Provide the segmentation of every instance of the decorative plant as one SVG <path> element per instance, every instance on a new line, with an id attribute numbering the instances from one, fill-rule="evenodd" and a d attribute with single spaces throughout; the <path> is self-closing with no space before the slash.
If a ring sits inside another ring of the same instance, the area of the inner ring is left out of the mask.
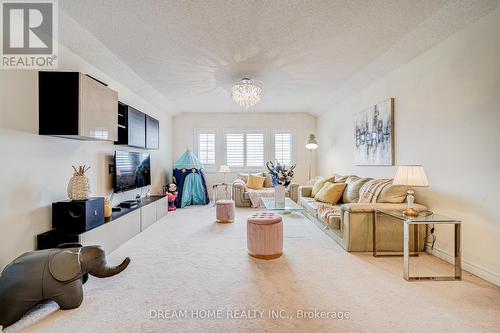
<path id="1" fill-rule="evenodd" d="M 88 178 L 85 174 L 90 168 L 84 165 L 78 167 L 78 169 L 73 166 L 74 171 L 75 171 L 68 184 L 67 193 L 68 191 L 68 197 L 72 200 L 85 200 L 89 198 L 90 192 L 90 186 Z"/>
<path id="2" fill-rule="evenodd" d="M 73 168 L 75 172 L 74 172 L 73 176 L 84 176 L 86 171 L 88 171 L 90 168 L 90 166 L 83 165 L 78 167 L 78 171 L 73 165 L 72 168 Z"/>
<path id="3" fill-rule="evenodd" d="M 267 161 L 266 166 L 272 178 L 273 185 L 279 185 L 288 186 L 291 182 L 294 176 L 294 170 L 297 164 L 294 164 L 289 167 L 285 165 L 281 165 L 277 160 L 275 165 L 272 161 Z"/>

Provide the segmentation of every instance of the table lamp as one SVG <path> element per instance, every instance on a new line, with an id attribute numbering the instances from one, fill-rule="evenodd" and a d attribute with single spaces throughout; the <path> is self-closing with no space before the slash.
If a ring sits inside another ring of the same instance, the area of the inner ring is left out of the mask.
<path id="1" fill-rule="evenodd" d="M 224 179 L 223 184 L 226 184 L 226 174 L 231 172 L 231 171 L 228 165 L 220 165 L 219 172 L 224 174 Z"/>
<path id="2" fill-rule="evenodd" d="M 312 151 L 318 148 L 318 143 L 314 134 L 310 134 L 307 139 L 306 142 L 305 146 L 309 151 L 309 165 L 308 174 L 309 180 L 311 179 L 312 175 Z"/>
<path id="3" fill-rule="evenodd" d="M 409 187 L 407 194 L 407 200 L 408 208 L 402 212 L 403 214 L 410 217 L 414 217 L 418 216 L 418 212 L 413 209 L 414 201 L 414 194 L 413 187 L 425 187 L 429 186 L 429 184 L 424 170 L 421 165 L 403 165 L 398 167 L 398 169 L 393 181 L 393 185 L 404 185 Z"/>

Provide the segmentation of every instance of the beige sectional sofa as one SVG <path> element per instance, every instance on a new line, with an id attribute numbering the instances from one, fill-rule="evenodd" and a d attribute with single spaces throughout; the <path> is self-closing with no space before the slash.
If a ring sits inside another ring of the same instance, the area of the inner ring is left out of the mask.
<path id="1" fill-rule="evenodd" d="M 247 189 L 245 185 L 240 182 L 235 181 L 233 184 L 233 199 L 235 202 L 236 207 L 251 207 L 251 203 Z M 291 198 L 293 201 L 298 202 L 298 191 L 299 185 L 292 182 L 288 187 L 286 191 L 286 196 Z M 264 184 L 264 188 L 272 188 L 273 186 L 271 178 L 269 174 L 263 172 L 258 174 L 266 177 Z M 238 178 L 246 182 L 247 174 L 239 174 Z"/>
<path id="2" fill-rule="evenodd" d="M 361 178 L 357 176 L 344 176 L 336 175 L 335 179 L 347 184 L 341 200 L 338 204 L 331 207 L 337 207 L 337 213 L 329 217 L 325 230 L 332 238 L 348 252 L 356 252 L 373 251 L 373 228 L 374 210 L 378 208 L 404 210 L 407 206 L 405 201 L 407 188 L 405 187 L 391 184 L 385 187 L 379 195 L 376 203 L 358 203 L 360 186 L 372 178 Z M 393 218 L 380 216 L 377 226 L 377 251 L 400 252 L 403 248 L 403 229 L 402 222 Z M 311 197 L 312 186 L 300 186 L 299 191 L 299 204 L 304 208 L 304 212 L 312 221 L 321 226 L 326 226 L 317 215 L 318 201 Z M 426 232 L 425 225 L 419 227 L 419 251 L 423 251 Z M 415 210 L 425 210 L 425 206 L 415 204 Z"/>

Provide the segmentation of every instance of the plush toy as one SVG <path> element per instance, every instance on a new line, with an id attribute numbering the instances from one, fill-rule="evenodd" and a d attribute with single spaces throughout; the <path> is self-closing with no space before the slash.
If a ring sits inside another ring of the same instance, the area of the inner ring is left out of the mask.
<path id="1" fill-rule="evenodd" d="M 174 211 L 176 210 L 175 201 L 177 197 L 177 192 L 173 192 L 175 193 L 169 193 L 167 194 L 168 202 L 168 211 Z"/>
<path id="2" fill-rule="evenodd" d="M 177 185 L 174 183 L 172 183 L 168 185 L 168 192 L 171 193 L 175 193 L 173 192 L 177 193 Z"/>
<path id="3" fill-rule="evenodd" d="M 168 211 L 174 211 L 176 210 L 175 201 L 176 199 L 178 194 L 177 189 L 177 185 L 174 183 L 172 183 L 168 185 L 168 190 L 167 194 L 168 202 Z"/>
<path id="4" fill-rule="evenodd" d="M 101 278 L 110 277 L 121 272 L 128 266 L 130 259 L 126 258 L 122 263 L 116 266 L 111 266 L 107 264 L 105 253 L 103 248 L 99 246 L 87 246 L 81 247 L 77 244 L 70 244 L 77 247 L 51 249 L 27 252 L 16 259 L 5 268 L 0 276 L 0 326 L 6 327 L 16 322 L 32 307 L 43 300 L 53 300 L 63 309 L 72 309 L 78 307 L 83 299 L 83 290 L 82 285 L 86 280 L 86 273 Z"/>

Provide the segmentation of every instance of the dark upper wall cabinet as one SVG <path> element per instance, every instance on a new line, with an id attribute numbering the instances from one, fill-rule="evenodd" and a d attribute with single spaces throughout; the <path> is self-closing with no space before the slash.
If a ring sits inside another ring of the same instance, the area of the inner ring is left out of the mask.
<path id="1" fill-rule="evenodd" d="M 116 104 L 118 100 L 118 93 L 102 83 L 90 77 L 78 72 L 48 72 L 40 71 L 39 76 L 39 134 L 64 137 L 85 140 L 93 140 L 114 141 L 118 139 L 116 111 Z"/>
<path id="2" fill-rule="evenodd" d="M 159 121 L 147 115 L 146 116 L 146 148 L 149 149 L 159 149 Z"/>
<path id="3" fill-rule="evenodd" d="M 155 149 L 159 149 L 159 121 L 130 106 L 120 102 L 118 104 L 118 139 L 114 144 L 122 145 L 126 145 L 139 148 Z"/>
<path id="4" fill-rule="evenodd" d="M 116 144 L 132 146 L 132 147 L 145 148 L 146 142 L 145 114 L 123 103 L 118 103 L 118 140 Z"/>

